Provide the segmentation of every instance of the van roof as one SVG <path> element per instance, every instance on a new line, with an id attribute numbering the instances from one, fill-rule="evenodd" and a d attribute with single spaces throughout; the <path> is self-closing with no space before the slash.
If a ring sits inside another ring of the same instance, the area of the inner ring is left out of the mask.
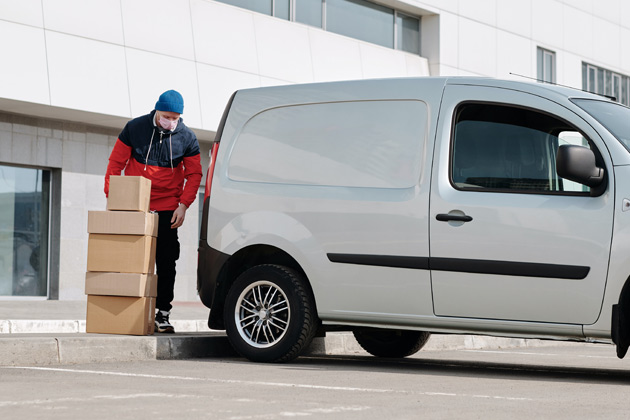
<path id="1" fill-rule="evenodd" d="M 605 100 L 611 100 L 611 98 L 605 96 L 587 92 L 577 88 L 549 83 L 541 82 L 514 80 L 500 79 L 485 77 L 468 77 L 448 77 L 445 83 L 449 85 L 468 85 L 483 86 L 498 87 L 523 91 L 531 93 L 541 92 L 546 92 L 546 97 L 552 92 L 566 98 L 581 98 Z"/>
<path id="2" fill-rule="evenodd" d="M 307 90 L 334 91 L 343 87 L 347 87 L 351 90 L 369 86 L 384 88 L 388 86 L 398 86 L 407 84 L 412 86 L 418 82 L 425 84 L 429 82 L 432 86 L 459 85 L 466 85 L 496 87 L 517 90 L 530 93 L 537 93 L 544 97 L 555 96 L 566 98 L 582 98 L 606 100 L 611 98 L 583 91 L 575 88 L 540 82 L 501 79 L 486 77 L 462 76 L 440 76 L 430 77 L 412 77 L 353 80 L 284 85 L 239 90 L 239 92 L 260 92 L 260 90 L 274 91 L 299 90 Z"/>

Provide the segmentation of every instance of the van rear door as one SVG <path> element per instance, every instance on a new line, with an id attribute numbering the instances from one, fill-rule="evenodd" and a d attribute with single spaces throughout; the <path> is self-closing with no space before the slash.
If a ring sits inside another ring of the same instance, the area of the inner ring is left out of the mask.
<path id="1" fill-rule="evenodd" d="M 610 160 L 597 133 L 577 115 L 565 107 L 539 96 L 517 91 L 490 87 L 449 85 L 445 90 L 435 152 L 430 201 L 430 262 L 435 315 L 440 316 L 580 324 L 593 324 L 599 317 L 607 274 L 613 222 L 614 184 Z M 559 144 L 576 144 L 595 149 L 609 173 L 607 190 L 598 196 L 591 196 L 588 188 L 560 178 L 555 173 L 555 157 Z"/>

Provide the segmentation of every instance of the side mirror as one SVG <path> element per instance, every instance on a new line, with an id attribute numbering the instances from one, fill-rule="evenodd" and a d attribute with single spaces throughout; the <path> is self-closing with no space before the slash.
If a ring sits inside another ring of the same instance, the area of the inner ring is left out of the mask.
<path id="1" fill-rule="evenodd" d="M 556 161 L 556 168 L 557 174 L 563 178 L 594 188 L 602 185 L 605 180 L 605 170 L 596 166 L 596 159 L 593 151 L 585 147 L 574 145 L 561 145 L 558 149 Z"/>

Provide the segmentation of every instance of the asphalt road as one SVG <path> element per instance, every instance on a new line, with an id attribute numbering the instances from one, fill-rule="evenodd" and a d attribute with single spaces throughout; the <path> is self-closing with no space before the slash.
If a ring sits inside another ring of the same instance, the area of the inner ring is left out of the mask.
<path id="1" fill-rule="evenodd" d="M 411 358 L 398 360 L 373 358 L 369 356 L 329 356 L 303 357 L 289 364 L 255 364 L 236 358 L 181 360 L 40 367 L 0 367 L 0 415 L 2 419 L 220 419 L 282 419 L 289 418 L 382 420 L 387 419 L 630 419 L 630 360 L 617 360 L 613 347 L 607 345 L 575 344 L 535 348 L 496 350 L 422 351 Z"/>

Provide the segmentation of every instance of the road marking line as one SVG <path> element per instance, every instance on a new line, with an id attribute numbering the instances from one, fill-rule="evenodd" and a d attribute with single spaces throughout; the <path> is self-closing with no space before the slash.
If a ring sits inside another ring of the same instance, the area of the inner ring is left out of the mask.
<path id="1" fill-rule="evenodd" d="M 312 416 L 318 414 L 335 414 L 349 412 L 356 412 L 360 411 L 371 410 L 373 407 L 365 406 L 340 406 L 342 407 L 318 408 L 308 409 L 300 411 L 283 411 L 276 413 L 271 413 L 248 415 L 241 415 L 229 417 L 230 420 L 251 420 L 272 419 L 276 419 L 279 417 L 301 417 Z"/>
<path id="2" fill-rule="evenodd" d="M 234 384 L 264 386 L 310 389 L 333 391 L 360 392 L 370 393 L 391 394 L 400 394 L 434 396 L 462 397 L 467 398 L 489 398 L 501 400 L 516 401 L 534 401 L 531 398 L 482 395 L 430 392 L 414 391 L 387 389 L 348 387 L 317 385 L 293 383 L 285 383 L 258 381 L 251 381 L 220 379 L 191 377 L 187 376 L 156 375 L 154 374 L 136 374 L 132 373 L 62 368 L 38 367 L 28 367 L 8 366 L 0 368 L 7 369 L 19 369 L 79 373 L 95 374 L 104 375 L 157 379 L 201 381 L 224 384 Z"/>
<path id="3" fill-rule="evenodd" d="M 84 402 L 96 400 L 119 400 L 126 399 L 149 398 L 197 398 L 197 396 L 192 395 L 157 393 L 142 393 L 138 394 L 116 395 L 104 395 L 92 396 L 84 398 L 74 397 L 65 397 L 53 399 L 43 399 L 20 401 L 0 401 L 0 408 L 5 407 L 41 404 L 55 404 L 67 402 Z"/>

